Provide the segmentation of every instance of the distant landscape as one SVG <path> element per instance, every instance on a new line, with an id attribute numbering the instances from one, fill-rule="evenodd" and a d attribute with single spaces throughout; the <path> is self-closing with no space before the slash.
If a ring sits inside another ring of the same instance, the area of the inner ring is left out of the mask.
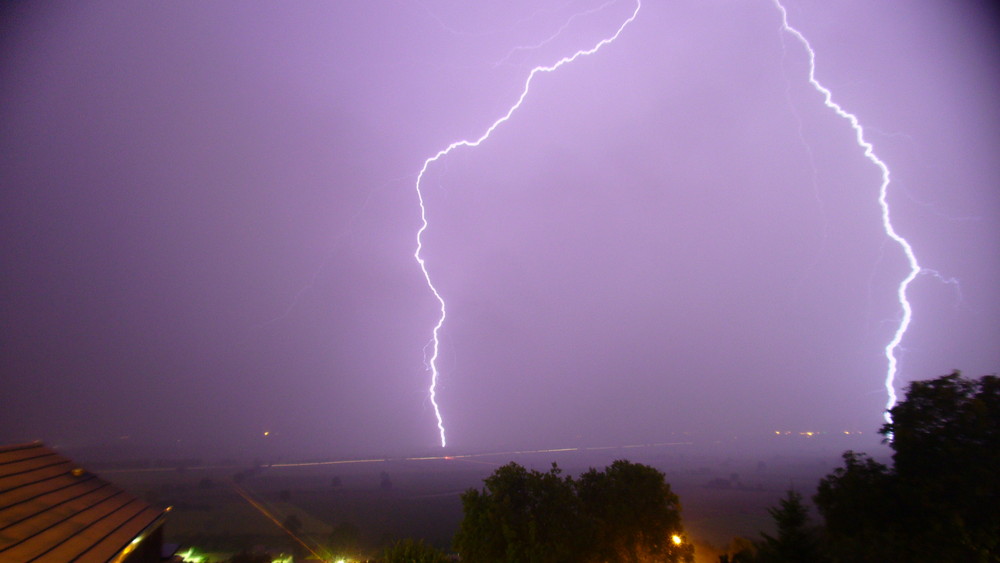
<path id="1" fill-rule="evenodd" d="M 234 488 L 234 481 L 281 522 L 293 517 L 299 524 L 298 535 L 314 548 L 341 548 L 357 558 L 376 557 L 384 547 L 401 538 L 418 538 L 447 551 L 462 518 L 461 493 L 470 488 L 481 488 L 483 479 L 500 466 L 512 460 L 532 469 L 546 470 L 554 461 L 571 476 L 624 458 L 660 469 L 683 505 L 683 523 L 696 548 L 696 561 L 715 561 L 736 536 L 753 537 L 773 526 L 767 512 L 789 488 L 810 497 L 820 478 L 833 470 L 845 448 L 866 450 L 875 455 L 884 452 L 873 435 L 783 435 L 715 439 L 701 436 L 655 444 L 608 447 L 594 446 L 535 451 L 476 453 L 436 452 L 407 457 L 327 460 L 178 458 L 86 459 L 98 453 L 108 457 L 108 450 L 77 453 L 98 473 L 152 503 L 172 507 L 165 530 L 167 544 L 225 557 L 249 548 L 308 555 L 289 535 L 250 504 Z"/>
<path id="2" fill-rule="evenodd" d="M 187 563 L 359 563 L 593 563 L 649 561 L 724 563 L 1000 563 L 1000 182 L 1000 11 L 994 2 L 760 0 L 749 2 L 602 0 L 323 2 L 108 2 L 4 2 L 0 17 L 0 453 L 0 532 L 0 559 L 105 559 L 93 544 L 64 558 L 52 530 L 85 531 L 116 554 L 159 561 L 161 544 Z M 141 518 L 76 492 L 103 479 Z M 91 524 L 68 517 L 71 498 Z"/>

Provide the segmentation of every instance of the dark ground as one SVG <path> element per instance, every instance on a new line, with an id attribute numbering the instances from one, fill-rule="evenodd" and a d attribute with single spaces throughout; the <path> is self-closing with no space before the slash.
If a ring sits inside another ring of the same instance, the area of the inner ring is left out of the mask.
<path id="1" fill-rule="evenodd" d="M 292 465 L 299 462 L 271 460 L 215 462 L 209 459 L 188 459 L 185 468 L 180 461 L 145 460 L 141 469 L 123 468 L 123 463 L 90 463 L 95 472 L 155 504 L 173 506 L 166 528 L 166 541 L 210 551 L 230 552 L 257 545 L 288 552 L 307 553 L 277 525 L 244 499 L 232 485 L 234 475 L 242 474 L 239 486 L 282 523 L 292 516 L 301 523 L 299 536 L 317 551 L 330 546 L 331 537 L 356 538 L 357 555 L 375 556 L 389 542 L 405 537 L 422 538 L 436 546 L 447 549 L 462 517 L 460 492 L 476 486 L 497 467 L 511 461 L 543 471 L 555 460 L 565 472 L 574 476 L 591 467 L 602 468 L 618 458 L 658 467 L 682 501 L 684 527 L 696 545 L 697 561 L 717 561 L 717 556 L 735 536 L 757 537 L 760 531 L 772 531 L 767 511 L 791 487 L 811 497 L 819 479 L 840 465 L 840 453 L 848 448 L 883 455 L 875 436 L 769 436 L 756 439 L 682 440 L 663 444 L 582 450 L 490 453 L 444 459 L 438 451 L 427 455 L 435 459 L 388 458 L 350 463 L 322 461 L 306 465 Z"/>

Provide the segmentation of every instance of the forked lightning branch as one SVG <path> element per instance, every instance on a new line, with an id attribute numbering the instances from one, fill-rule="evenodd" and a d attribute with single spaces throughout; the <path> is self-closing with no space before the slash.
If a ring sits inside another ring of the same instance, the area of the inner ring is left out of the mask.
<path id="1" fill-rule="evenodd" d="M 637 1 L 631 15 L 623 21 L 614 33 L 588 49 L 578 51 L 547 66 L 537 66 L 529 72 L 519 96 L 506 113 L 491 123 L 478 138 L 455 141 L 425 160 L 416 178 L 415 187 L 420 209 L 421 225 L 416 234 L 416 247 L 414 255 L 428 287 L 439 305 L 439 315 L 431 330 L 431 337 L 428 343 L 430 354 L 424 360 L 431 376 L 428 391 L 436 420 L 442 448 L 447 445 L 445 424 L 437 394 L 440 372 L 437 364 L 440 353 L 440 334 L 447 318 L 446 301 L 433 282 L 425 259 L 422 254 L 424 233 L 429 227 L 423 190 L 423 178 L 431 166 L 457 149 L 478 147 L 488 139 L 495 130 L 513 117 L 528 95 L 533 82 L 539 75 L 553 72 L 579 58 L 595 54 L 602 48 L 614 42 L 639 15 L 642 1 Z M 816 54 L 803 34 L 789 24 L 787 11 L 779 0 L 772 0 L 781 15 L 781 29 L 797 39 L 809 54 L 809 83 L 823 96 L 824 104 L 850 123 L 855 133 L 857 144 L 864 152 L 865 157 L 880 169 L 882 178 L 877 200 L 881 208 L 882 225 L 886 234 L 901 247 L 911 269 L 898 286 L 897 295 L 902 314 L 892 338 L 884 349 L 887 367 L 884 383 L 888 397 L 885 416 L 890 421 L 888 412 L 896 403 L 894 383 L 898 368 L 896 353 L 912 318 L 912 308 L 907 296 L 907 288 L 921 271 L 912 248 L 908 241 L 896 232 L 891 222 L 887 194 L 890 181 L 889 167 L 875 153 L 872 144 L 865 140 L 863 129 L 857 117 L 833 101 L 832 93 L 816 79 Z"/>

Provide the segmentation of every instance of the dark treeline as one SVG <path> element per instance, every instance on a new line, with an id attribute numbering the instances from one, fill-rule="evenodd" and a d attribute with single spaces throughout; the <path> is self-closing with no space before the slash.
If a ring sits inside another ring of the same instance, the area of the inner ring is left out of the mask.
<path id="1" fill-rule="evenodd" d="M 996 375 L 967 379 L 956 373 L 910 384 L 903 399 L 891 411 L 892 421 L 879 430 L 893 452 L 891 465 L 882 464 L 863 453 L 844 451 L 842 465 L 820 479 L 811 500 L 818 514 L 811 516 L 809 499 L 791 490 L 769 512 L 775 526 L 753 538 L 735 538 L 719 563 L 811 562 L 816 563 L 890 562 L 981 563 L 1000 561 L 1000 379 Z M 390 544 L 375 561 L 390 563 L 598 563 L 693 562 L 695 549 L 682 524 L 680 501 L 658 469 L 621 459 L 602 470 L 591 469 L 573 479 L 555 464 L 545 473 L 510 463 L 495 470 L 479 488 L 462 493 L 462 518 L 449 553 L 421 540 L 406 539 Z M 338 553 L 360 553 L 359 530 L 340 528 L 329 541 Z M 243 552 L 232 561 L 265 561 L 266 555 Z M 382 473 L 379 490 L 392 489 L 387 473 Z M 299 528 L 299 523 L 286 521 L 286 529 Z M 338 478 L 330 486 L 340 487 Z"/>
<path id="2" fill-rule="evenodd" d="M 577 478 L 563 477 L 555 463 L 549 472 L 529 471 L 514 462 L 502 467 L 487 479 L 481 492 L 473 489 L 462 495 L 464 517 L 453 545 L 463 562 L 482 563 L 501 561 L 573 561 L 582 563 L 612 561 L 692 561 L 693 548 L 684 533 L 681 521 L 679 500 L 665 481 L 664 474 L 652 467 L 619 459 L 602 471 L 591 469 Z"/>
<path id="3" fill-rule="evenodd" d="M 737 538 L 719 563 L 813 562 L 818 563 L 914 562 L 967 563 L 1000 561 L 1000 378 L 992 375 L 969 380 L 956 373 L 909 384 L 904 399 L 891 410 L 892 420 L 879 430 L 894 452 L 891 468 L 861 453 L 845 451 L 842 465 L 820 480 L 813 501 L 819 513 L 818 522 L 812 522 L 802 494 L 791 490 L 770 512 L 776 529 L 755 539 Z M 511 462 L 486 479 L 482 490 L 471 489 L 462 495 L 464 518 L 453 544 L 463 562 L 545 563 L 550 562 L 692 562 L 694 551 L 683 531 L 678 499 L 657 469 L 621 460 L 602 471 L 592 469 L 576 479 L 562 476 L 555 463 L 549 472 L 530 471 Z M 441 561 L 445 554 L 421 545 L 425 558 L 396 556 L 404 549 L 386 552 L 385 562 Z"/>
<path id="4" fill-rule="evenodd" d="M 739 541 L 729 554 L 720 557 L 721 563 L 820 562 L 890 562 L 967 563 L 1000 561 L 1000 379 L 996 375 L 967 380 L 957 372 L 931 380 L 912 382 L 904 399 L 891 410 L 892 420 L 879 430 L 893 451 L 891 468 L 861 453 L 845 451 L 843 465 L 821 480 L 813 499 L 820 516 L 819 523 L 811 524 L 801 495 L 792 490 L 770 513 L 778 529 L 775 535 L 761 534 L 761 539 Z"/>

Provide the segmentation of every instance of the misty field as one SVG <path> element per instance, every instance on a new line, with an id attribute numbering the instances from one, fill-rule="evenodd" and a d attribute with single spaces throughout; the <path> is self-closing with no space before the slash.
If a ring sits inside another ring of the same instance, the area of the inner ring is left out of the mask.
<path id="1" fill-rule="evenodd" d="M 789 487 L 810 496 L 819 478 L 837 466 L 836 453 L 787 455 L 773 454 L 731 456 L 672 448 L 592 453 L 526 454 L 451 460 L 394 460 L 366 463 L 261 468 L 251 472 L 239 467 L 132 472 L 111 472 L 106 476 L 149 501 L 173 507 L 166 528 L 166 542 L 223 552 L 258 546 L 291 552 L 303 550 L 276 524 L 292 518 L 299 536 L 313 548 L 349 550 L 360 555 L 372 556 L 398 538 L 420 538 L 447 550 L 462 517 L 460 492 L 476 487 L 499 465 L 514 460 L 529 467 L 545 469 L 554 461 L 573 476 L 591 467 L 603 467 L 615 458 L 625 457 L 660 468 L 682 501 L 684 525 L 697 548 L 698 560 L 709 561 L 736 536 L 756 537 L 761 531 L 770 531 L 771 523 L 767 511 Z M 273 521 L 248 502 L 233 486 L 233 475 L 243 473 L 238 486 L 273 517 Z"/>

